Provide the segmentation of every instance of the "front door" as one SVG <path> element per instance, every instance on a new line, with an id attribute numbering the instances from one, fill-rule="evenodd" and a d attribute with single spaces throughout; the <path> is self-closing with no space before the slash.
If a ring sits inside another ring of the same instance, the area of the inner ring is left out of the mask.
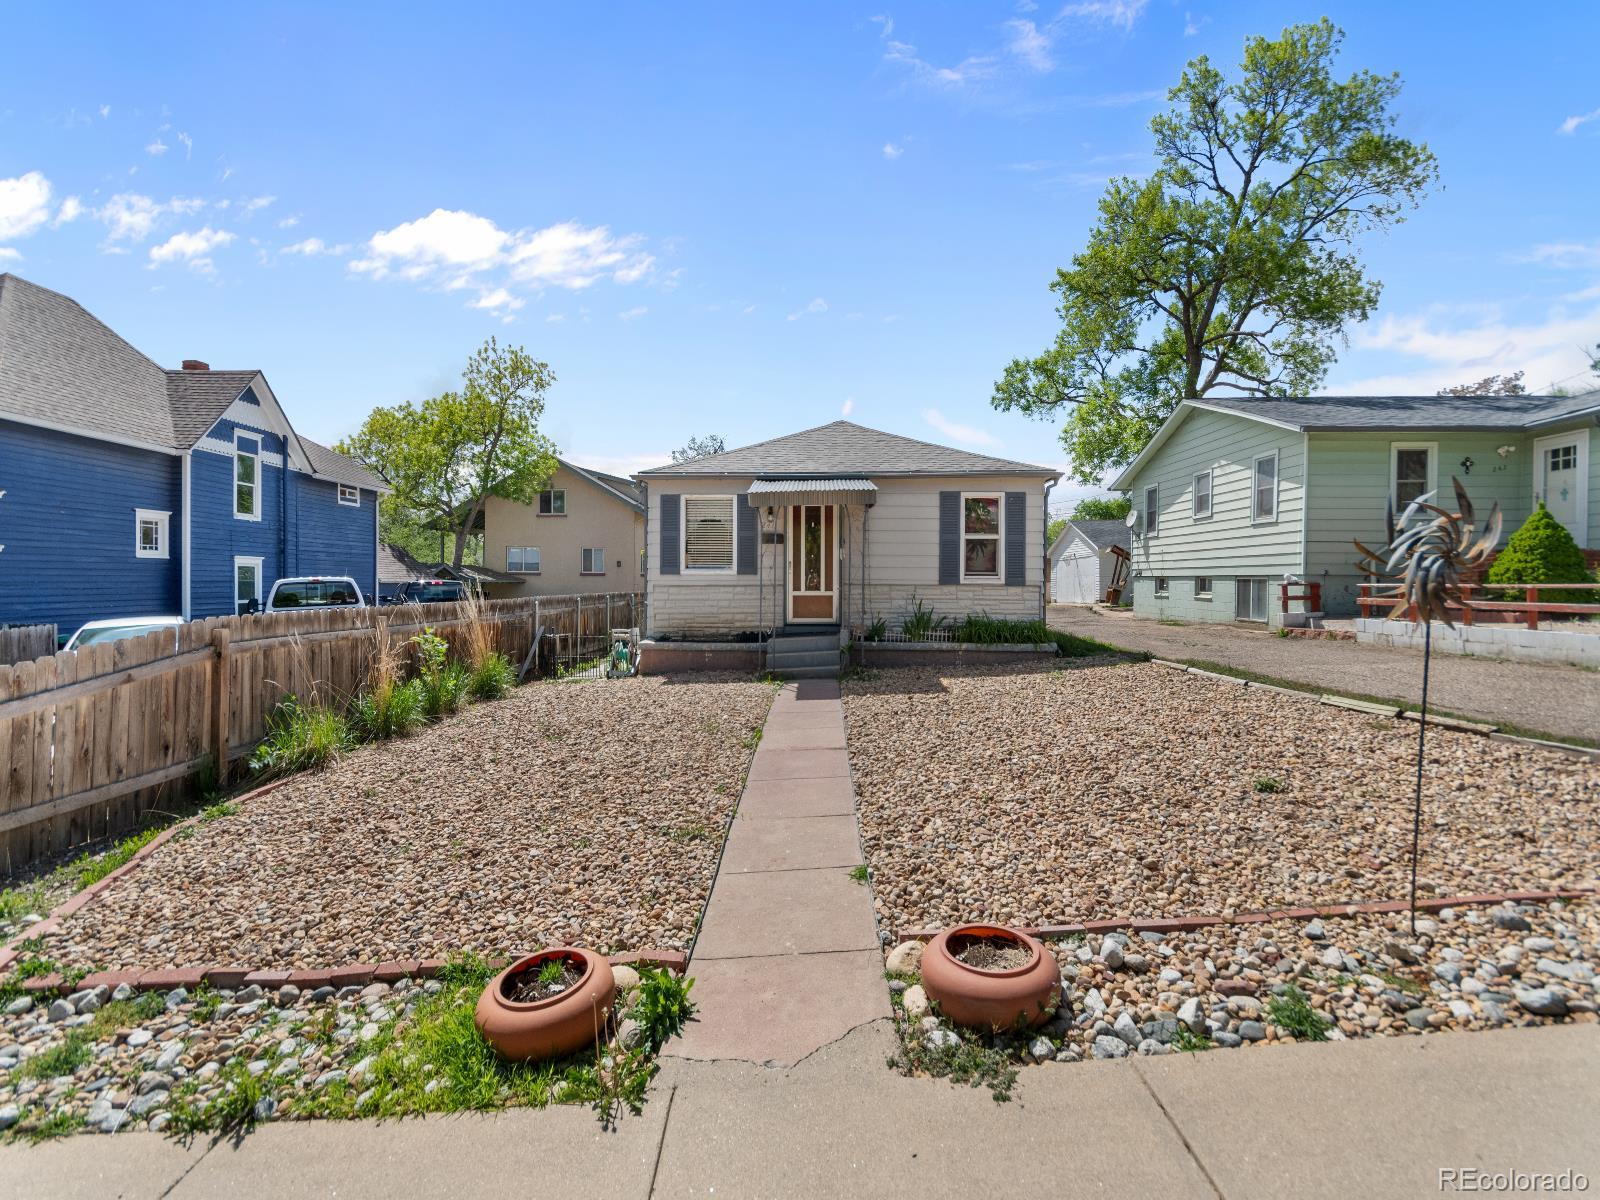
<path id="1" fill-rule="evenodd" d="M 1588 430 L 1580 430 L 1534 440 L 1535 469 L 1534 478 L 1535 499 L 1543 501 L 1550 514 L 1570 532 L 1580 547 L 1588 545 L 1587 513 L 1588 501 Z"/>
<path id="2" fill-rule="evenodd" d="M 793 623 L 836 623 L 838 619 L 836 601 L 837 579 L 837 526 L 834 505 L 794 505 L 789 508 L 789 579 L 788 618 Z"/>

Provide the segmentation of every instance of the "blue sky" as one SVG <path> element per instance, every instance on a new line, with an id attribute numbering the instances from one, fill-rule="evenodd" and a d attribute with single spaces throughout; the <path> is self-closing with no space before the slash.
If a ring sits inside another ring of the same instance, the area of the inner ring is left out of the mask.
<path id="1" fill-rule="evenodd" d="M 1048 280 L 1082 243 L 1107 177 L 1149 169 L 1149 120 L 1191 56 L 1235 65 L 1244 36 L 1327 13 L 1348 32 L 1341 68 L 1402 72 L 1401 129 L 1437 152 L 1443 185 L 1404 226 L 1368 244 L 1367 262 L 1386 287 L 1378 318 L 1353 332 L 1329 391 L 1416 391 L 1518 368 L 1538 387 L 1582 371 L 1581 347 L 1600 338 L 1600 86 L 1593 63 L 1600 9 L 1589 5 L 1477 6 L 1096 0 L 1059 7 L 1041 4 L 458 6 L 427 13 L 385 5 L 162 6 L 9 6 L 0 111 L 0 267 L 71 295 L 162 363 L 198 356 L 218 367 L 262 367 L 301 431 L 328 442 L 354 429 L 368 409 L 451 387 L 469 353 L 488 335 L 524 344 L 556 370 L 546 428 L 576 460 L 620 471 L 656 464 L 691 435 L 718 431 L 733 445 L 848 416 L 870 426 L 1035 461 L 1061 463 L 1055 427 L 991 410 L 990 388 L 1008 358 L 1042 350 L 1055 329 Z"/>

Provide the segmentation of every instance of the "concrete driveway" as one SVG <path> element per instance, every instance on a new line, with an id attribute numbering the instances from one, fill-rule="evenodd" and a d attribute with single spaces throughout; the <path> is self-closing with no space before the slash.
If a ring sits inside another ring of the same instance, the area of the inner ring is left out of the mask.
<path id="1" fill-rule="evenodd" d="M 1050 606 L 1047 619 L 1051 627 L 1127 649 L 1176 660 L 1203 660 L 1307 685 L 1326 691 L 1404 701 L 1414 706 L 1421 701 L 1421 652 L 1340 641 L 1287 638 L 1231 625 L 1199 623 L 1169 624 L 1125 614 L 1072 606 Z M 1575 667 L 1443 654 L 1432 656 L 1429 705 L 1484 722 L 1515 726 L 1561 739 L 1600 743 L 1600 672 Z"/>

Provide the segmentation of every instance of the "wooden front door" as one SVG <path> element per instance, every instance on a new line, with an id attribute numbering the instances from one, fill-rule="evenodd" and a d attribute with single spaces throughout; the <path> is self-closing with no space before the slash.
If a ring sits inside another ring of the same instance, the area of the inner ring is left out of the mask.
<path id="1" fill-rule="evenodd" d="M 838 531 L 834 505 L 796 505 L 789 508 L 789 576 L 788 619 L 795 623 L 834 623 L 838 620 L 836 596 Z"/>

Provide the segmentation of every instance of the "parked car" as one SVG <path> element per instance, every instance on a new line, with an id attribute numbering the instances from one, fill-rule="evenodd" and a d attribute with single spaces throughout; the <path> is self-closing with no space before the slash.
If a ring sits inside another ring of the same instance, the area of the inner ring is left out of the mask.
<path id="1" fill-rule="evenodd" d="M 294 577 L 280 579 L 274 583 L 262 611 L 269 612 L 296 611 L 311 609 L 366 607 L 367 603 L 356 581 L 348 576 L 328 577 Z"/>
<path id="2" fill-rule="evenodd" d="M 408 581 L 400 585 L 388 602 L 392 604 L 457 602 L 465 599 L 466 591 L 464 585 L 458 581 L 442 579 Z"/>
<path id="3" fill-rule="evenodd" d="M 183 618 L 179 616 L 147 616 L 143 617 L 110 618 L 93 620 L 84 624 L 70 637 L 64 646 L 64 650 L 76 650 L 88 645 L 139 637 L 164 628 L 172 628 L 174 649 L 177 644 L 177 628 L 183 624 Z"/>

